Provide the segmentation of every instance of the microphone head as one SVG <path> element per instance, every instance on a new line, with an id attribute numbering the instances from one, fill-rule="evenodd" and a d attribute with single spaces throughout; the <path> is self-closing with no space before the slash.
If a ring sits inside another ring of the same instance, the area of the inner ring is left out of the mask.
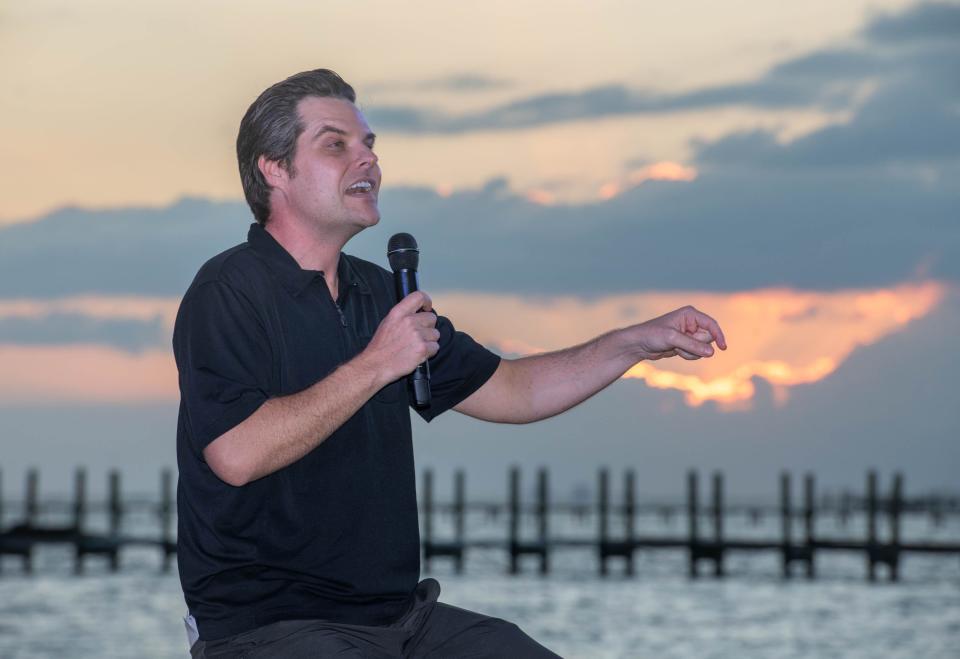
<path id="1" fill-rule="evenodd" d="M 395 272 L 405 269 L 414 270 L 418 269 L 419 255 L 417 243 L 413 236 L 408 233 L 397 233 L 388 240 L 387 254 L 391 269 Z"/>

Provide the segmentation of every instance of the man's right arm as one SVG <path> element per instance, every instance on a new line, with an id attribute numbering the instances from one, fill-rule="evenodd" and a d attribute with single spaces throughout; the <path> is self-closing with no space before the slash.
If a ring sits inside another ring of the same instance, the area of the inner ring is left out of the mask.
<path id="1" fill-rule="evenodd" d="M 247 418 L 212 441 L 203 451 L 205 460 L 217 476 L 230 485 L 240 486 L 272 473 L 300 459 L 319 445 L 354 414 L 383 386 L 412 372 L 414 368 L 437 352 L 439 333 L 435 328 L 436 316 L 430 312 L 431 300 L 424 292 L 415 292 L 403 299 L 385 317 L 365 350 L 310 387 L 295 394 L 269 399 Z"/>

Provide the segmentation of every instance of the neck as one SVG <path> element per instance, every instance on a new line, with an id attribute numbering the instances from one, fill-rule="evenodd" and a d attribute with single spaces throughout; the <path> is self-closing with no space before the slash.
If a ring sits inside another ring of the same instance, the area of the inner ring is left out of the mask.
<path id="1" fill-rule="evenodd" d="M 334 236 L 324 235 L 301 223 L 293 222 L 282 216 L 271 218 L 267 223 L 265 229 L 296 261 L 302 270 L 321 270 L 335 300 L 338 284 L 337 274 L 340 253 L 346 241 Z"/>

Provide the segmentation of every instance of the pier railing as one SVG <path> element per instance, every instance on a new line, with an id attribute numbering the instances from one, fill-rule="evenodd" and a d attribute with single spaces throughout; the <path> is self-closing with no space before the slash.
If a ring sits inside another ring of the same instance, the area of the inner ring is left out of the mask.
<path id="1" fill-rule="evenodd" d="M 635 574 L 635 555 L 639 550 L 686 550 L 690 577 L 698 578 L 702 564 L 707 564 L 717 578 L 726 575 L 726 561 L 731 552 L 773 552 L 780 555 L 783 577 L 790 579 L 797 565 L 809 579 L 816 577 L 816 558 L 826 552 L 856 552 L 864 555 L 867 579 L 876 580 L 878 567 L 884 566 L 891 581 L 899 580 L 901 558 L 908 553 L 960 555 L 960 542 L 905 542 L 901 531 L 904 515 L 927 515 L 932 526 L 941 526 L 947 517 L 960 515 L 960 500 L 936 496 L 905 498 L 903 475 L 894 474 L 888 495 L 881 496 L 877 472 L 868 471 L 864 495 L 816 496 L 814 475 L 804 474 L 800 506 L 794 504 L 791 473 L 780 474 L 780 504 L 731 504 L 725 499 L 723 473 L 713 472 L 708 503 L 701 503 L 700 478 L 694 470 L 687 474 L 685 504 L 637 500 L 635 471 L 623 471 L 622 502 L 612 502 L 610 470 L 598 471 L 596 496 L 589 502 L 552 502 L 547 469 L 538 469 L 533 503 L 522 501 L 521 470 L 515 467 L 508 472 L 506 502 L 467 501 L 465 471 L 455 471 L 452 501 L 435 501 L 433 471 L 424 470 L 419 495 L 422 528 L 421 541 L 425 567 L 429 570 L 434 558 L 451 558 L 457 572 L 464 570 L 467 552 L 472 549 L 501 549 L 507 553 L 509 574 L 519 574 L 522 556 L 535 556 L 541 574 L 549 574 L 551 554 L 565 548 L 587 548 L 596 551 L 598 574 L 608 575 L 610 559 L 622 559 L 626 574 Z M 119 569 L 121 549 L 139 545 L 158 549 L 162 570 L 168 570 L 176 553 L 173 473 L 169 469 L 161 471 L 159 498 L 123 498 L 119 471 L 109 472 L 106 502 L 88 502 L 86 470 L 75 471 L 72 500 L 42 501 L 39 494 L 39 472 L 30 470 L 25 481 L 25 498 L 17 505 L 2 501 L 2 473 L 0 477 L 0 554 L 20 556 L 24 571 L 32 572 L 34 549 L 45 544 L 67 544 L 73 548 L 75 572 L 82 573 L 87 556 L 105 556 L 111 570 Z M 745 516 L 755 525 L 764 518 L 779 516 L 780 536 L 762 539 L 727 537 L 727 522 L 731 516 Z M 817 518 L 831 515 L 844 527 L 854 515 L 864 515 L 866 526 L 863 538 L 831 537 L 817 533 Z M 573 537 L 551 532 L 550 521 L 559 514 L 582 520 L 596 516 L 596 534 L 592 537 Z M 636 521 L 640 516 L 653 514 L 666 523 L 684 515 L 688 524 L 685 535 L 637 533 Z M 468 537 L 467 515 L 478 512 L 506 522 L 506 537 Z M 124 516 L 145 511 L 155 519 L 155 531 L 148 535 L 124 533 Z M 93 511 L 107 516 L 106 530 L 91 532 L 86 521 Z M 438 538 L 435 522 L 440 515 L 450 522 L 447 534 Z M 60 524 L 43 523 L 44 514 L 54 512 L 70 520 Z M 19 508 L 21 515 L 8 524 L 11 508 Z M 888 531 L 883 539 L 877 528 L 885 520 Z"/>

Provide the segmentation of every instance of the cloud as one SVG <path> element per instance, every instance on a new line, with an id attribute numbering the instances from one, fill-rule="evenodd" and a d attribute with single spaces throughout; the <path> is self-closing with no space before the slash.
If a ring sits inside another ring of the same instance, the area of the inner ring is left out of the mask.
<path id="1" fill-rule="evenodd" d="M 652 389 L 639 380 L 621 380 L 580 406 L 553 419 L 519 428 L 484 424 L 456 415 L 443 415 L 429 425 L 414 419 L 418 465 L 436 468 L 439 483 L 450 483 L 453 468 L 468 467 L 468 496 L 503 496 L 508 465 L 519 464 L 528 469 L 543 465 L 550 468 L 552 485 L 562 494 L 578 482 L 594 483 L 597 467 L 635 468 L 647 493 L 673 493 L 679 500 L 687 468 L 724 470 L 732 497 L 776 492 L 778 475 L 784 468 L 798 474 L 808 470 L 816 474 L 819 491 L 851 486 L 862 489 L 865 470 L 879 469 L 886 484 L 891 470 L 905 471 L 908 491 L 916 495 L 930 488 L 954 488 L 960 445 L 955 440 L 960 417 L 952 400 L 960 353 L 952 348 L 954 336 L 942 329 L 960 324 L 960 301 L 955 294 L 932 313 L 875 343 L 857 348 L 830 377 L 793 388 L 786 404 L 777 405 L 774 389 L 762 378 L 754 378 L 754 385 L 763 389 L 765 400 L 757 400 L 752 414 L 726 414 L 710 403 L 694 409 L 685 408 L 678 391 Z"/>
<path id="2" fill-rule="evenodd" d="M 582 342 L 614 328 L 639 323 L 689 303 L 707 312 L 719 322 L 728 338 L 729 348 L 712 359 L 694 361 L 672 360 L 639 363 L 625 377 L 642 379 L 651 387 L 683 391 L 687 405 L 696 406 L 714 400 L 727 409 L 751 408 L 755 392 L 754 379 L 760 377 L 772 385 L 780 403 L 786 402 L 790 390 L 799 385 L 819 381 L 833 373 L 858 348 L 878 341 L 934 311 L 949 293 L 947 287 L 933 282 L 876 290 L 848 290 L 826 293 L 777 289 L 770 289 L 721 294 L 687 291 L 613 295 L 585 300 L 567 296 L 533 297 L 461 293 L 434 294 L 434 306 L 485 345 L 495 345 L 505 352 L 527 354 L 559 349 Z"/>
<path id="3" fill-rule="evenodd" d="M 366 110 L 368 119 L 381 130 L 418 134 L 452 134 L 489 130 L 516 130 L 565 122 L 631 115 L 657 114 L 731 106 L 747 106 L 760 109 L 817 108 L 837 110 L 855 107 L 867 81 L 894 81 L 905 76 L 926 78 L 929 72 L 956 72 L 956 50 L 934 50 L 945 45 L 949 48 L 960 42 L 960 5 L 930 3 L 918 5 L 902 12 L 880 15 L 869 21 L 860 34 L 865 44 L 830 48 L 797 57 L 775 65 L 757 79 L 675 93 L 633 89 L 627 85 L 614 83 L 580 90 L 551 92 L 518 99 L 480 111 L 456 115 L 410 106 L 373 106 Z M 933 56 L 918 60 L 908 54 L 886 51 L 883 46 L 906 42 L 931 48 Z M 937 53 L 955 60 L 948 64 L 936 60 Z"/>
<path id="4" fill-rule="evenodd" d="M 568 295 L 518 295 L 432 290 L 435 306 L 479 341 L 507 355 L 518 356 L 571 346 L 615 328 L 639 323 L 689 303 L 717 318 L 729 338 L 730 348 L 713 359 L 690 362 L 679 360 L 640 364 L 628 371 L 624 377 L 643 379 L 650 387 L 683 391 L 687 405 L 698 406 L 713 400 L 732 410 L 752 408 L 757 392 L 754 380 L 762 376 L 782 403 L 796 385 L 822 379 L 834 371 L 857 346 L 870 344 L 929 314 L 951 290 L 941 283 L 927 282 L 884 289 L 824 292 L 771 289 L 722 293 L 687 291 L 632 293 L 581 298 Z M 23 402 L 114 400 L 169 400 L 174 394 L 168 374 L 173 371 L 170 341 L 179 298 L 81 297 L 46 300 L 0 300 L 0 372 L 0 381 Z M 103 370 L 90 366 L 95 359 L 103 359 Z M 166 390 L 156 384 L 167 380 Z"/>
<path id="5" fill-rule="evenodd" d="M 946 160 L 960 160 L 960 80 L 955 73 L 960 67 L 960 44 L 911 57 L 911 68 L 918 74 L 899 76 L 883 84 L 858 108 L 849 121 L 827 126 L 786 144 L 781 144 L 774 132 L 763 130 L 736 133 L 710 143 L 697 144 L 697 163 L 714 163 L 720 166 L 747 165 L 759 168 L 792 167 L 877 166 L 908 163 L 928 164 Z"/>
<path id="6" fill-rule="evenodd" d="M 879 469 L 885 488 L 892 470 L 905 471 L 907 495 L 916 496 L 937 488 L 955 491 L 960 445 L 956 440 L 960 420 L 955 402 L 955 381 L 960 362 L 954 335 L 942 328 L 960 326 L 960 300 L 955 295 L 926 317 L 914 321 L 905 330 L 857 350 L 828 379 L 797 387 L 784 406 L 777 406 L 767 388 L 752 414 L 723 414 L 709 403 L 694 409 L 684 407 L 681 392 L 651 389 L 641 380 L 621 380 L 578 407 L 552 419 L 522 427 L 485 423 L 451 412 L 428 424 L 413 416 L 418 469 L 435 468 L 437 495 L 449 498 L 453 468 L 466 468 L 468 498 L 501 500 L 508 487 L 507 469 L 512 463 L 524 467 L 524 483 L 530 482 L 532 468 L 549 467 L 552 492 L 563 501 L 578 483 L 595 493 L 596 469 L 613 466 L 618 489 L 623 468 L 636 468 L 643 496 L 664 495 L 682 502 L 686 469 L 723 469 L 731 500 L 753 495 L 775 496 L 780 470 L 815 472 L 819 492 L 847 486 L 862 490 L 866 468 Z M 121 468 L 125 482 L 142 484 L 143 491 L 159 491 L 159 465 L 175 466 L 176 403 L 168 400 L 151 404 L 105 405 L 90 403 L 60 406 L 54 415 L 48 406 L 14 404 L 0 397 L 0 434 L 4 439 L 4 488 L 19 493 L 26 469 L 41 463 L 43 483 L 69 483 L 76 465 L 86 465 L 93 494 L 105 492 L 107 469 Z M 757 387 L 770 387 L 758 378 Z"/>
<path id="7" fill-rule="evenodd" d="M 681 94 L 663 94 L 631 89 L 623 84 L 604 85 L 578 91 L 547 93 L 513 101 L 478 112 L 455 115 L 409 106 L 372 106 L 364 110 L 371 125 L 381 130 L 415 134 L 455 134 L 487 130 L 517 130 L 565 122 L 629 115 L 657 114 L 734 105 L 743 105 L 771 109 L 803 107 L 833 107 L 851 97 L 855 89 L 814 89 L 802 79 L 792 80 L 779 77 L 737 84 L 710 87 Z"/>
<path id="8" fill-rule="evenodd" d="M 150 321 L 123 319 L 103 320 L 80 314 L 53 313 L 39 318 L 0 318 L 0 344 L 40 345 L 87 344 L 109 345 L 129 352 L 136 353 L 169 342 L 169 333 L 161 317 L 157 316 Z"/>
<path id="9" fill-rule="evenodd" d="M 465 93 L 502 89 L 511 87 L 514 83 L 507 79 L 493 77 L 467 72 L 435 78 L 413 81 L 385 81 L 377 82 L 364 86 L 364 93 L 425 92 L 440 91 L 444 92 Z"/>
<path id="10" fill-rule="evenodd" d="M 960 40 L 960 5 L 948 3 L 926 2 L 914 6 L 899 14 L 895 13 L 877 15 L 870 20 L 863 33 L 866 38 L 876 42 L 905 43 L 921 41 L 926 42 L 938 40 Z"/>
<path id="11" fill-rule="evenodd" d="M 102 345 L 90 344 L 62 345 L 20 345 L 0 344 L 0 397 L 6 405 L 43 405 L 52 406 L 68 402 L 122 404 L 163 401 L 174 404 L 178 397 L 178 383 L 176 367 L 170 349 L 149 349 L 134 354 Z"/>
<path id="12" fill-rule="evenodd" d="M 801 175 L 783 168 L 742 168 L 711 165 L 690 181 L 647 181 L 600 203 L 547 206 L 529 201 L 500 178 L 479 189 L 454 191 L 446 197 L 424 188 L 387 188 L 381 197 L 382 223 L 355 236 L 345 251 L 386 266 L 385 245 L 390 235 L 401 230 L 415 234 L 423 249 L 422 281 L 428 290 L 465 290 L 535 294 L 571 294 L 589 296 L 640 290 L 699 290 L 730 291 L 776 286 L 818 290 L 891 286 L 917 277 L 960 281 L 960 227 L 955 220 L 960 197 L 949 170 L 928 182 L 890 171 L 809 169 Z M 181 296 L 202 263 L 218 252 L 244 240 L 251 216 L 244 204 L 205 202 L 193 199 L 159 209 L 126 209 L 110 211 L 63 211 L 29 222 L 0 229 L 0 299 L 56 298 L 86 294 Z"/>

